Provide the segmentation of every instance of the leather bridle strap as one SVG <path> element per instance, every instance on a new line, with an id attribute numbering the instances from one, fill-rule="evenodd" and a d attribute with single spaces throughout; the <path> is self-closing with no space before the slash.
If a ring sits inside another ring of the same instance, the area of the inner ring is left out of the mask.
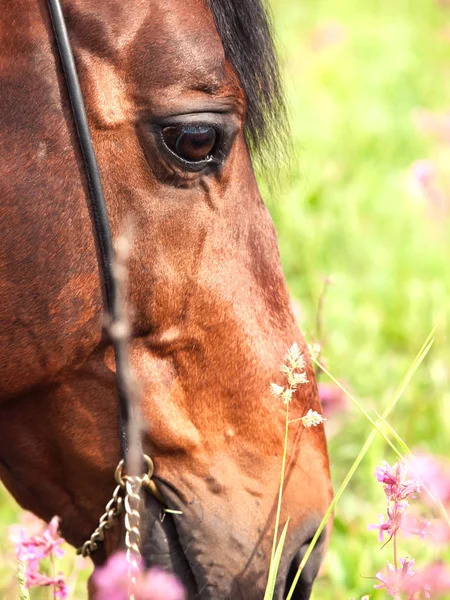
<path id="1" fill-rule="evenodd" d="M 64 73 L 72 110 L 85 167 L 91 200 L 91 206 L 94 222 L 107 311 L 112 325 L 118 322 L 119 316 L 119 308 L 118 287 L 113 273 L 114 257 L 114 251 L 112 237 L 101 179 L 95 152 L 94 150 L 80 84 L 62 9 L 59 0 L 48 0 L 49 8 L 55 36 Z M 128 368 L 128 354 L 127 345 L 113 339 L 116 368 L 116 380 L 119 399 L 120 431 L 120 439 L 122 455 L 126 465 L 128 451 L 128 429 L 130 421 L 133 417 L 131 404 L 125 379 Z"/>

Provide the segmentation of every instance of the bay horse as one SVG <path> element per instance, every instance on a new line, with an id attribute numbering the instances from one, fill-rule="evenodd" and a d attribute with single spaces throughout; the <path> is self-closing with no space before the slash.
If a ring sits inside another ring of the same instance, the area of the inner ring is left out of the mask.
<path id="1" fill-rule="evenodd" d="M 147 562 L 178 574 L 191 600 L 261 600 L 267 579 L 279 484 L 285 415 L 283 405 L 270 395 L 270 382 L 280 382 L 279 365 L 287 349 L 295 340 L 307 358 L 307 350 L 294 318 L 281 266 L 274 227 L 258 189 L 251 158 L 264 149 L 269 162 L 284 131 L 283 101 L 269 18 L 263 0 L 62 0 L 104 189 L 112 234 L 116 240 L 129 215 L 133 220 L 133 248 L 128 267 L 130 304 L 133 308 L 129 349 L 131 365 L 142 391 L 142 410 L 145 420 L 144 448 L 155 462 L 155 479 L 166 503 L 181 512 L 161 519 L 159 503 L 149 494 L 142 512 L 142 554 Z M 92 534 L 114 487 L 114 470 L 120 458 L 114 355 L 101 318 L 105 304 L 87 180 L 46 0 L 19 0 L 3 4 L 0 14 L 0 194 L 0 477 L 19 504 L 46 520 L 57 514 L 62 518 L 62 534 L 77 547 Z M 291 427 L 281 523 L 291 519 L 279 571 L 275 598 L 284 598 L 298 564 L 329 503 L 331 490 L 324 428 Z M 302 417 L 308 409 L 321 410 L 313 370 L 307 359 L 308 383 L 299 387 L 292 402 L 291 419 Z M 304 569 L 293 598 L 308 599 L 324 553 L 329 529 Z M 97 567 L 122 544 L 120 528 L 114 527 L 92 558 Z"/>

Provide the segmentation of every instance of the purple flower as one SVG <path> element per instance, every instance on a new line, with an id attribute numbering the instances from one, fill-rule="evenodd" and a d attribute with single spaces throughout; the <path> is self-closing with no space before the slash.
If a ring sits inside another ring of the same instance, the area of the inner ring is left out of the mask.
<path id="1" fill-rule="evenodd" d="M 67 586 L 64 575 L 61 571 L 57 576 L 53 577 L 48 576 L 37 571 L 29 571 L 26 575 L 26 584 L 27 588 L 34 587 L 53 587 L 54 598 L 61 600 L 65 600 L 67 596 Z"/>
<path id="2" fill-rule="evenodd" d="M 438 594 L 443 594 L 450 591 L 450 569 L 448 566 L 441 563 L 437 563 L 429 566 L 406 582 L 404 587 L 408 600 L 413 600 L 413 598 L 417 598 L 419 593 L 423 593 L 426 598 L 431 598 L 431 592 L 433 593 L 433 597 Z"/>
<path id="3" fill-rule="evenodd" d="M 10 539 L 16 544 L 16 554 L 18 559 L 24 564 L 25 584 L 27 588 L 34 587 L 53 587 L 54 597 L 61 600 L 65 600 L 67 593 L 67 588 L 63 572 L 51 577 L 40 572 L 40 561 L 47 558 L 60 557 L 65 553 L 60 546 L 64 543 L 64 539 L 58 533 L 60 521 L 60 517 L 54 516 L 50 522 L 44 530 L 37 534 L 29 536 L 24 526 L 10 535 Z"/>
<path id="4" fill-rule="evenodd" d="M 60 517 L 53 517 L 47 527 L 42 533 L 31 536 L 28 536 L 25 528 L 21 528 L 18 535 L 11 534 L 11 540 L 16 543 L 16 553 L 18 558 L 24 561 L 39 561 L 49 556 L 54 552 L 57 557 L 61 557 L 65 552 L 59 547 L 64 543 L 64 539 L 59 536 L 58 532 L 60 521 Z"/>
<path id="5" fill-rule="evenodd" d="M 318 382 L 318 389 L 324 415 L 328 418 L 335 413 L 339 411 L 345 411 L 348 407 L 348 402 L 347 397 L 337 385 L 330 383 L 326 383 Z"/>
<path id="6" fill-rule="evenodd" d="M 125 553 L 116 553 L 110 557 L 104 566 L 95 570 L 93 577 L 93 581 L 96 588 L 96 600 L 128 600 L 130 585 L 128 565 Z M 136 584 L 133 592 L 136 600 L 185 600 L 186 596 L 183 587 L 176 577 L 157 567 L 153 567 L 146 574 L 140 566 L 136 579 Z"/>
<path id="7" fill-rule="evenodd" d="M 136 600 L 185 600 L 185 593 L 181 584 L 174 576 L 169 574 L 161 569 L 154 566 L 146 575 Z"/>
<path id="8" fill-rule="evenodd" d="M 93 580 L 97 591 L 96 600 L 128 600 L 128 592 L 129 580 L 128 575 L 129 567 L 125 553 L 116 553 L 111 556 L 103 567 L 98 568 L 94 571 Z"/>
<path id="9" fill-rule="evenodd" d="M 450 544 L 450 529 L 447 523 L 442 519 L 435 519 L 428 523 L 427 531 L 428 539 L 432 541 L 434 544 L 441 545 Z"/>
<path id="10" fill-rule="evenodd" d="M 386 532 L 389 536 L 389 538 L 392 536 L 390 520 L 388 518 L 385 522 L 385 518 L 383 515 L 379 515 L 380 524 L 372 524 L 368 526 L 368 530 L 378 530 L 379 534 L 378 535 L 378 540 L 381 544 L 384 540 L 384 535 Z"/>
<path id="11" fill-rule="evenodd" d="M 375 473 L 377 480 L 382 483 L 387 500 L 387 519 L 381 517 L 379 525 L 372 525 L 368 529 L 377 529 L 379 533 L 379 540 L 383 541 L 385 532 L 390 536 L 388 541 L 393 540 L 394 564 L 388 563 L 385 571 L 377 573 L 376 578 L 378 583 L 373 586 L 377 589 L 383 589 L 397 600 L 421 600 L 431 598 L 431 593 L 441 593 L 450 591 L 450 570 L 440 565 L 436 565 L 420 573 L 415 573 L 413 569 L 414 560 L 410 558 L 400 559 L 400 567 L 397 558 L 397 534 L 401 530 L 407 535 L 418 535 L 423 539 L 430 526 L 429 522 L 418 518 L 413 515 L 406 516 L 408 505 L 407 499 L 420 491 L 419 481 L 410 477 L 408 464 L 402 461 L 392 466 L 384 461 Z M 430 470 L 424 469 L 424 473 L 420 480 L 425 480 L 426 475 L 430 476 Z M 418 464 L 415 470 L 415 476 L 422 465 Z"/>
<path id="12" fill-rule="evenodd" d="M 419 536 L 421 540 L 424 540 L 426 535 L 429 530 L 430 525 L 430 521 L 419 518 L 411 514 L 407 514 L 403 516 L 403 520 L 401 526 L 401 530 L 403 534 L 407 537 L 414 535 Z"/>
<path id="13" fill-rule="evenodd" d="M 381 466 L 376 469 L 375 476 L 379 482 L 383 483 L 386 496 L 390 501 L 399 502 L 404 500 L 409 496 L 414 497 L 414 493 L 420 493 L 420 486 L 418 482 L 412 479 L 408 478 L 408 467 L 406 463 L 402 462 L 398 462 L 392 467 L 384 460 Z"/>
<path id="14" fill-rule="evenodd" d="M 450 504 L 450 461 L 443 458 L 439 458 L 425 453 L 416 453 L 409 461 L 410 468 L 426 488 L 428 488 L 432 494 L 441 500 L 445 504 Z"/>
<path id="15" fill-rule="evenodd" d="M 386 571 L 377 573 L 376 578 L 380 583 L 374 585 L 374 589 L 385 589 L 388 593 L 394 597 L 401 593 L 405 590 L 407 583 L 415 574 L 412 568 L 414 564 L 414 560 L 409 558 L 400 558 L 401 567 L 395 568 L 391 563 L 387 563 Z"/>
<path id="16" fill-rule="evenodd" d="M 416 518 L 414 522 L 405 517 L 408 506 L 407 497 L 414 497 L 414 494 L 420 492 L 420 488 L 419 483 L 409 477 L 408 466 L 405 462 L 398 462 L 392 467 L 384 460 L 381 465 L 375 470 L 375 476 L 379 482 L 383 484 L 386 497 L 388 502 L 387 509 L 387 519 L 380 515 L 380 523 L 376 525 L 370 525 L 369 529 L 374 530 L 378 530 L 378 541 L 383 542 L 385 533 L 391 538 L 396 535 L 400 529 L 404 530 L 406 534 L 415 534 L 419 535 L 423 538 L 427 524 L 421 525 Z"/>

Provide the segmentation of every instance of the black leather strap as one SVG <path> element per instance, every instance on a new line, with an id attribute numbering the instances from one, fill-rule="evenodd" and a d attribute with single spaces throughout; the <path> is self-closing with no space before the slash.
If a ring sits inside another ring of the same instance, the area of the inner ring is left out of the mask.
<path id="1" fill-rule="evenodd" d="M 114 251 L 106 204 L 97 161 L 93 145 L 76 67 L 61 5 L 59 0 L 48 0 L 49 7 L 55 36 L 62 64 L 83 159 L 92 203 L 92 212 L 94 220 L 107 311 L 113 323 L 117 321 L 118 313 L 118 290 L 113 273 Z M 116 377 L 119 400 L 120 421 L 119 425 L 122 456 L 126 462 L 128 451 L 128 427 L 130 416 L 131 404 L 127 395 L 127 387 L 125 383 L 124 370 L 128 368 L 128 355 L 126 347 L 119 343 L 113 341 L 116 365 Z"/>

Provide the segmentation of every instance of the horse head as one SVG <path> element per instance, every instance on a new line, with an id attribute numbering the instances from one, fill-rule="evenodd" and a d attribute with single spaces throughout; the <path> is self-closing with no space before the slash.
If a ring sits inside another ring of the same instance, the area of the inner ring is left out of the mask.
<path id="1" fill-rule="evenodd" d="M 105 192 L 113 237 L 116 241 L 128 219 L 132 220 L 132 248 L 128 265 L 131 317 L 130 362 L 141 391 L 141 408 L 145 422 L 143 447 L 155 462 L 155 480 L 168 506 L 180 512 L 161 519 L 159 503 L 148 494 L 142 508 L 142 552 L 148 565 L 159 565 L 178 574 L 193 599 L 261 599 L 270 560 L 279 485 L 286 407 L 270 394 L 270 383 L 284 383 L 278 369 L 287 349 L 296 341 L 306 360 L 307 383 L 298 386 L 290 406 L 292 420 L 321 407 L 306 346 L 294 319 L 279 256 L 275 230 L 257 186 L 251 156 L 266 144 L 266 161 L 284 129 L 280 84 L 267 15 L 260 0 L 149 0 L 126 3 L 115 0 L 63 0 L 63 4 Z M 110 342 L 104 334 L 102 288 L 88 186 L 48 10 L 45 1 L 18 0 L 3 7 L 0 17 L 1 238 L 0 259 L 0 476 L 20 504 L 47 520 L 56 513 L 62 518 L 62 533 L 73 545 L 80 545 L 94 530 L 114 487 L 114 470 L 120 458 L 115 363 Z M 331 489 L 323 427 L 303 428 L 299 422 L 290 429 L 281 522 L 290 521 L 278 578 L 277 598 L 283 598 L 295 570 L 330 501 Z M 326 544 L 324 538 L 307 564 L 294 597 L 308 599 Z M 114 527 L 92 559 L 98 566 L 121 545 L 120 527 Z"/>

